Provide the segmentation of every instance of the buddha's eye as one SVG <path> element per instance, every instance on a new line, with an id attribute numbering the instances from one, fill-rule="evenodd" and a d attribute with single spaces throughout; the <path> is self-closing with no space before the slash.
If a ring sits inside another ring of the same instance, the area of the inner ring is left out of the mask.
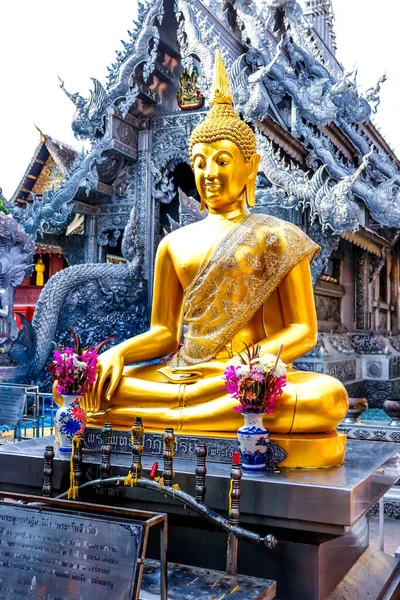
<path id="1" fill-rule="evenodd" d="M 205 162 L 202 158 L 198 158 L 196 161 L 195 166 L 199 169 L 204 170 L 205 168 Z"/>
<path id="2" fill-rule="evenodd" d="M 221 166 L 225 166 L 225 165 L 229 164 L 230 161 L 228 156 L 222 155 L 220 155 L 217 160 L 217 164 Z"/>

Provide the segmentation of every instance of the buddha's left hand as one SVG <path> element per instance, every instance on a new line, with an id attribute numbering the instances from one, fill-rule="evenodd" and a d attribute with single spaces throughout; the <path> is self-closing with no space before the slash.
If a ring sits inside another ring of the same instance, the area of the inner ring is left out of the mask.
<path id="1" fill-rule="evenodd" d="M 95 383 L 91 385 L 81 400 L 81 404 L 86 411 L 92 413 L 98 412 L 105 403 L 101 401 L 105 395 L 105 402 L 109 402 L 121 378 L 124 367 L 123 358 L 119 345 L 111 348 L 103 353 L 99 356 L 97 377 Z"/>

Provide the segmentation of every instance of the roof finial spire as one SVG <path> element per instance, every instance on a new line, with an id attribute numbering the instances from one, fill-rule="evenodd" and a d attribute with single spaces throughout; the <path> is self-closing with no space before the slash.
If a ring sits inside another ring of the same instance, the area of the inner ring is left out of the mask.
<path id="1" fill-rule="evenodd" d="M 40 141 L 43 143 L 45 140 L 45 136 L 41 129 L 37 126 L 35 122 L 33 122 L 34 127 L 35 127 L 40 134 Z"/>
<path id="2" fill-rule="evenodd" d="M 336 36 L 334 30 L 334 22 L 335 18 L 332 0 L 306 0 L 305 4 L 304 15 L 311 20 L 312 25 L 330 52 L 334 54 L 337 48 L 336 43 Z"/>

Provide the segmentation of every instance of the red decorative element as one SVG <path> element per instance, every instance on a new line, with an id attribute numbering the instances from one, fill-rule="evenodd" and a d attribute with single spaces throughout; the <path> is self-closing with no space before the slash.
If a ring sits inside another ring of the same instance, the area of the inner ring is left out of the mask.
<path id="1" fill-rule="evenodd" d="M 182 104 L 180 99 L 178 95 L 178 106 L 183 110 L 193 110 L 201 107 L 202 104 L 204 99 L 200 91 L 196 91 L 197 100 L 193 100 L 193 103 L 188 105 Z"/>
<path id="2" fill-rule="evenodd" d="M 198 72 L 193 68 L 191 72 L 185 68 L 181 74 L 179 82 L 179 88 L 177 92 L 177 98 L 178 106 L 183 110 L 192 110 L 200 107 L 203 102 L 203 96 L 197 88 Z"/>
<path id="3" fill-rule="evenodd" d="M 234 465 L 240 465 L 240 453 L 239 451 L 235 451 L 233 454 L 232 463 Z"/>
<path id="4" fill-rule="evenodd" d="M 28 321 L 32 322 L 34 311 L 34 306 L 17 306 L 13 308 L 17 311 L 13 312 L 13 316 L 17 324 L 18 329 L 20 329 L 22 325 L 22 323 L 19 317 L 15 312 L 22 313 L 28 320 Z M 7 337 L 4 335 L 0 335 L 0 337 Z"/>
<path id="5" fill-rule="evenodd" d="M 158 467 L 158 462 L 154 462 L 154 463 L 152 466 L 149 476 L 149 480 L 154 480 L 155 477 L 157 473 Z"/>

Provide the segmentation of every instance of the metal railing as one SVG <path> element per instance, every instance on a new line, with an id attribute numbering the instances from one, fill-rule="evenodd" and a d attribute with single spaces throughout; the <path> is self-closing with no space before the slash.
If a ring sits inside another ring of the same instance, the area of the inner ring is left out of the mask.
<path id="1" fill-rule="evenodd" d="M 54 415 L 57 407 L 51 393 L 41 392 L 38 386 L 25 384 L 7 383 L 1 382 L 0 387 L 5 388 L 24 390 L 23 403 L 23 412 L 21 420 L 16 424 L 0 423 L 0 427 L 2 426 L 9 427 L 7 431 L 14 430 L 14 441 L 32 438 L 38 438 L 48 434 L 52 435 L 54 431 Z"/>

